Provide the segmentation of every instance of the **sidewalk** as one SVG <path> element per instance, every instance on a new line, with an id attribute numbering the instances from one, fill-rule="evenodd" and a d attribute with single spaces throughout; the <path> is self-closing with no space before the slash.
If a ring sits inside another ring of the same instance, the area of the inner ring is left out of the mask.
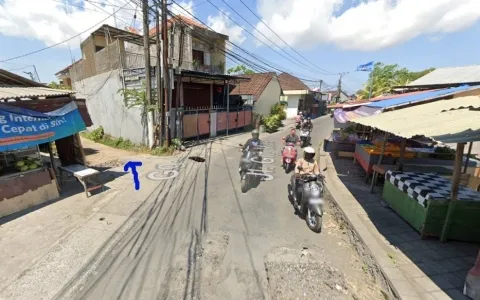
<path id="1" fill-rule="evenodd" d="M 479 249 L 479 245 L 450 241 L 441 244 L 438 239 L 420 239 L 420 235 L 393 211 L 383 204 L 379 186 L 374 194 L 369 193 L 369 185 L 365 184 L 363 170 L 350 159 L 333 158 L 322 149 L 320 156 L 320 165 L 327 168 L 325 173 L 328 190 L 352 227 L 370 251 L 395 292 L 402 299 L 422 299 L 426 300 L 435 299 L 451 299 L 460 300 L 469 299 L 462 295 L 463 286 L 467 271 L 473 266 Z"/>

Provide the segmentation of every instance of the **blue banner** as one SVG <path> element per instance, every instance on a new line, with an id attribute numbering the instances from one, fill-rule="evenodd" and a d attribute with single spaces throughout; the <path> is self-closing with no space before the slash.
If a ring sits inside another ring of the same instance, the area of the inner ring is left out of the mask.
<path id="1" fill-rule="evenodd" d="M 362 65 L 357 66 L 356 71 L 372 71 L 374 66 L 374 62 L 372 61 Z"/>
<path id="2" fill-rule="evenodd" d="M 75 103 L 71 102 L 63 107 L 52 112 L 44 113 L 3 104 L 0 104 L 0 151 L 13 150 L 57 140 L 77 133 L 86 129 L 85 124 L 81 116 Z"/>

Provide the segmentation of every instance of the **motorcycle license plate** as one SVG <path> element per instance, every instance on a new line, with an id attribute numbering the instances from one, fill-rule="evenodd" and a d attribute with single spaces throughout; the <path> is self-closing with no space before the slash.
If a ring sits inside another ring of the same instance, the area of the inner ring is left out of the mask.
<path id="1" fill-rule="evenodd" d="M 325 202 L 324 201 L 322 198 L 317 198 L 319 199 L 310 199 L 309 202 L 310 204 L 315 205 L 321 205 Z"/>
<path id="2" fill-rule="evenodd" d="M 287 158 L 285 159 L 286 163 L 291 163 L 291 159 L 289 158 Z"/>

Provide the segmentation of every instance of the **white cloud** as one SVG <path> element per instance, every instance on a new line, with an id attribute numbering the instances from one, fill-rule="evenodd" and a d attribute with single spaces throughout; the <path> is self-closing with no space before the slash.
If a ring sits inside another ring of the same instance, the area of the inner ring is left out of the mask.
<path id="1" fill-rule="evenodd" d="M 378 0 L 348 1 L 352 7 L 345 9 L 346 4 L 344 0 L 258 0 L 258 12 L 265 22 L 290 45 L 298 47 L 309 47 L 319 44 L 333 44 L 343 49 L 369 51 L 381 49 L 400 44 L 421 35 L 440 35 L 466 29 L 478 21 L 480 17 L 480 0 Z M 279 45 L 284 45 L 263 23 L 259 22 L 256 27 Z M 257 32 L 259 39 L 268 42 Z"/>
<path id="2" fill-rule="evenodd" d="M 194 15 L 194 11 L 193 8 L 194 4 L 193 1 L 179 1 L 179 4 L 173 3 L 170 8 L 173 14 L 174 13 L 176 15 L 181 15 L 185 16 L 189 18 L 192 18 L 191 14 L 192 15 Z"/>
<path id="3" fill-rule="evenodd" d="M 122 0 L 113 2 L 109 2 L 104 0 L 95 0 L 95 5 L 89 2 L 80 0 L 67 2 L 71 4 L 64 4 L 51 0 L 4 0 L 0 5 L 0 34 L 10 36 L 14 36 L 40 40 L 44 42 L 48 45 L 56 44 L 73 36 L 100 22 L 101 23 L 78 38 L 70 42 L 70 47 L 79 47 L 80 40 L 82 40 L 98 27 L 103 24 L 115 25 L 114 17 L 110 17 L 106 20 L 102 21 L 115 11 L 122 7 L 116 14 L 117 23 L 118 27 L 123 28 L 131 25 L 135 11 L 135 4 L 127 4 L 128 0 Z M 142 21 L 141 14 L 141 8 L 137 8 L 137 20 L 136 24 L 141 26 Z M 102 7 L 99 2 L 103 3 L 107 6 Z M 63 43 L 61 46 L 67 47 L 67 43 Z M 77 7 L 83 5 L 84 9 Z M 115 3 L 115 8 L 111 3 Z"/>
<path id="4" fill-rule="evenodd" d="M 243 29 L 239 26 L 233 23 L 230 19 L 220 12 L 215 16 L 208 16 L 207 25 L 215 31 L 229 36 L 229 41 L 238 44 L 242 44 L 246 39 L 243 32 Z"/>

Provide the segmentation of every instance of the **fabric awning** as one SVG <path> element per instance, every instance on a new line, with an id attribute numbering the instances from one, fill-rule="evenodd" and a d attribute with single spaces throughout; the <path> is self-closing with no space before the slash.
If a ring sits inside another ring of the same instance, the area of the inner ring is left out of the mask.
<path id="1" fill-rule="evenodd" d="M 334 112 L 334 118 L 340 123 L 346 123 L 353 120 L 357 118 L 364 117 L 376 114 L 381 113 L 382 110 L 378 108 L 365 106 L 362 106 L 352 111 L 348 111 L 341 109 L 336 109 Z"/>
<path id="2" fill-rule="evenodd" d="M 423 136 L 439 142 L 448 143 L 454 143 L 480 141 L 480 107 L 480 96 L 468 96 L 449 100 L 442 100 L 431 103 L 415 106 L 366 117 L 354 119 L 353 122 L 366 126 L 372 127 L 408 139 L 420 136 Z"/>

